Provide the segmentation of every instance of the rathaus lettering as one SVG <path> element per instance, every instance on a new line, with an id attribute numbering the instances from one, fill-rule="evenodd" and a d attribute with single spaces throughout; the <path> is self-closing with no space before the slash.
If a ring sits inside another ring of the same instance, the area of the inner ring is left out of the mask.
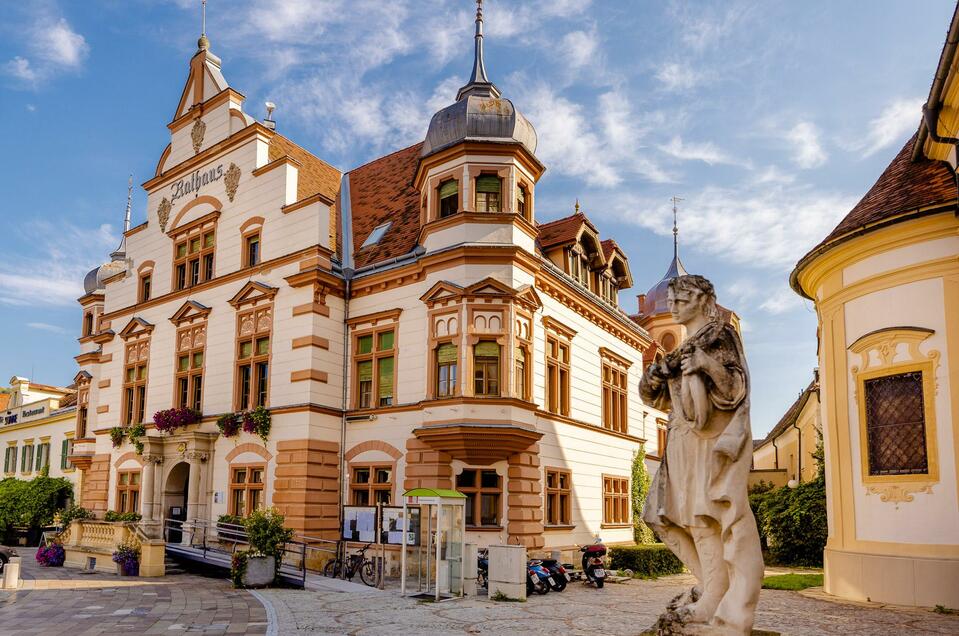
<path id="1" fill-rule="evenodd" d="M 171 185 L 172 202 L 191 193 L 196 193 L 200 188 L 223 178 L 224 174 L 224 169 L 222 164 L 215 168 L 211 168 L 203 171 L 198 170 L 194 172 L 187 178 L 182 179 Z"/>

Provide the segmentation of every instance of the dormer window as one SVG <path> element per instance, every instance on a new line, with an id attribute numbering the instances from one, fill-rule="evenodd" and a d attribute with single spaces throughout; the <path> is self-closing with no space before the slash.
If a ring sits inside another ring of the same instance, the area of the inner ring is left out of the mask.
<path id="1" fill-rule="evenodd" d="M 568 249 L 569 267 L 569 272 L 572 277 L 583 286 L 588 288 L 589 284 L 589 259 L 577 249 Z"/>
<path id="2" fill-rule="evenodd" d="M 439 218 L 445 218 L 458 213 L 458 181 L 451 179 L 441 183 L 438 189 L 439 203 Z"/>
<path id="3" fill-rule="evenodd" d="M 477 212 L 501 212 L 500 198 L 501 188 L 501 181 L 499 177 L 495 175 L 480 175 L 476 180 L 476 203 L 475 208 Z"/>

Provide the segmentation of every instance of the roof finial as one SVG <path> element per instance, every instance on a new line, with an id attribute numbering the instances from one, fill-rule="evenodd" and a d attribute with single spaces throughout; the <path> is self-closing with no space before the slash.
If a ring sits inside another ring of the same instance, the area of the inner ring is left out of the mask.
<path id="1" fill-rule="evenodd" d="M 483 0 L 476 0 L 477 6 L 475 22 L 474 49 L 474 65 L 469 82 L 458 91 L 457 101 L 473 93 L 487 96 L 500 97 L 499 90 L 492 84 L 488 78 L 485 67 L 483 47 Z"/>
<path id="2" fill-rule="evenodd" d="M 209 40 L 206 36 L 205 32 L 206 22 L 206 4 L 207 0 L 201 0 L 201 35 L 198 41 L 198 48 L 201 50 L 205 50 L 209 49 Z"/>
<path id="3" fill-rule="evenodd" d="M 128 179 L 128 193 L 124 223 L 124 233 L 129 231 L 131 223 L 132 200 L 133 184 L 132 172 Z"/>
<path id="4" fill-rule="evenodd" d="M 580 213 L 580 204 L 577 196 L 575 203 L 574 211 L 575 215 Z"/>
<path id="5" fill-rule="evenodd" d="M 678 235 L 677 212 L 677 206 L 678 202 L 685 200 L 674 195 L 671 199 L 673 206 L 673 213 L 674 221 L 673 225 L 674 251 L 674 259 L 678 259 Z"/>

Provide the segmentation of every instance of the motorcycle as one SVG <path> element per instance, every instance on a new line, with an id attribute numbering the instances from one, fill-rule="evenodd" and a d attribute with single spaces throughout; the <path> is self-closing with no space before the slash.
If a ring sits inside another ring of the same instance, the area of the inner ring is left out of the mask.
<path id="1" fill-rule="evenodd" d="M 481 588 L 488 588 L 488 573 L 489 563 L 488 550 L 482 549 L 477 552 L 477 585 Z"/>
<path id="2" fill-rule="evenodd" d="M 582 560 L 582 567 L 588 583 L 594 583 L 598 589 L 602 588 L 607 574 L 602 557 L 606 555 L 607 549 L 598 537 L 596 541 L 593 545 L 580 547 L 580 551 L 583 553 Z"/>
<path id="3" fill-rule="evenodd" d="M 529 596 L 534 592 L 541 595 L 547 594 L 555 583 L 555 581 L 549 571 L 544 567 L 540 561 L 533 560 L 528 562 L 527 569 L 528 574 L 526 586 L 527 588 L 527 596 Z"/>
<path id="4" fill-rule="evenodd" d="M 552 587 L 554 591 L 561 592 L 566 588 L 567 584 L 571 579 L 571 575 L 567 571 L 563 564 L 554 559 L 543 559 L 542 564 L 552 575 L 553 582 Z"/>

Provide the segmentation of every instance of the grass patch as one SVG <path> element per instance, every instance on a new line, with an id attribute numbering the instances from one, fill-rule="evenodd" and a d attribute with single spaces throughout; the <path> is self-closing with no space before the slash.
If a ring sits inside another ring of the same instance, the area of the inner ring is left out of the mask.
<path id="1" fill-rule="evenodd" d="M 786 590 L 795 591 L 823 585 L 823 574 L 799 574 L 791 573 L 789 574 L 777 575 L 764 578 L 762 588 L 767 589 Z"/>
<path id="2" fill-rule="evenodd" d="M 946 607 L 942 605 L 936 605 L 932 611 L 939 614 L 954 615 L 959 614 L 959 610 L 954 609 Z"/>
<path id="3" fill-rule="evenodd" d="M 525 602 L 525 599 L 516 598 L 510 597 L 505 594 L 501 591 L 497 591 L 495 594 L 490 597 L 489 596 L 490 600 L 498 602 Z"/>

